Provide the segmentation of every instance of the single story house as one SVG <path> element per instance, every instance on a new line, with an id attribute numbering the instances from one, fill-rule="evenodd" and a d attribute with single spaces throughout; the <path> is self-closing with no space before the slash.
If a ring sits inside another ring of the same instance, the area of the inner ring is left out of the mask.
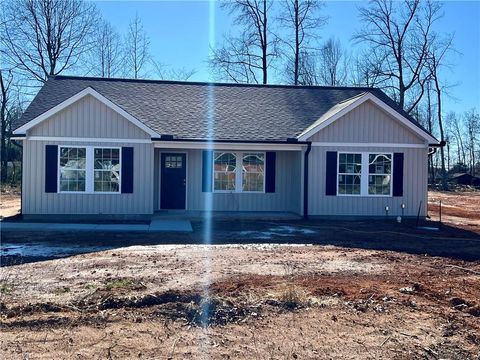
<path id="1" fill-rule="evenodd" d="M 480 186 L 480 178 L 467 173 L 454 173 L 449 176 L 449 182 L 459 185 L 465 185 L 476 186 L 476 187 Z"/>
<path id="2" fill-rule="evenodd" d="M 372 88 L 230 84 L 54 76 L 46 82 L 17 124 L 14 135 L 23 145 L 22 213 L 26 217 L 68 217 L 131 218 L 149 217 L 156 211 L 167 210 L 231 212 L 282 212 L 314 217 L 369 217 L 426 215 L 427 193 L 427 159 L 431 148 L 441 144 L 381 90 Z"/>

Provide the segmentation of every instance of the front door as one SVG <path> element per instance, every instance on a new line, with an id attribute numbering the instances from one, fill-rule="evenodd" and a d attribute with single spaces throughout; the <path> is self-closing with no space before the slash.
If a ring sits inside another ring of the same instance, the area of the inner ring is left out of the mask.
<path id="1" fill-rule="evenodd" d="M 182 153 L 161 153 L 161 209 L 185 209 L 186 195 L 186 154 Z"/>

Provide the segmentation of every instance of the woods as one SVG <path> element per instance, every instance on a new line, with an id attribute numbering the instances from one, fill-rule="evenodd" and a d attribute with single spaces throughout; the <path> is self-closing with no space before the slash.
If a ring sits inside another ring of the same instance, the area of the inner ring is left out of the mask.
<path id="1" fill-rule="evenodd" d="M 468 172 L 472 175 L 480 175 L 480 123 L 478 109 L 465 109 L 454 112 L 442 106 L 455 90 L 454 84 L 448 83 L 446 74 L 453 71 L 456 58 L 461 55 L 455 48 L 455 36 L 443 31 L 439 23 L 444 15 L 441 3 L 433 1 L 407 0 L 402 1 L 374 0 L 359 5 L 357 11 L 359 26 L 347 43 L 324 32 L 329 19 L 326 3 L 316 0 L 235 0 L 222 2 L 218 8 L 227 16 L 231 26 L 216 42 L 211 50 L 211 56 L 204 61 L 209 70 L 209 80 L 257 84 L 272 84 L 379 87 L 446 145 L 431 157 L 429 166 L 430 182 L 447 187 L 448 175 L 457 172 Z M 8 162 L 19 161 L 19 149 L 10 139 L 15 120 L 19 117 L 40 87 L 51 76 L 61 74 L 104 77 L 155 78 L 174 80 L 186 80 L 195 75 L 196 69 L 174 67 L 165 63 L 161 55 L 152 45 L 153 39 L 170 36 L 165 34 L 148 33 L 138 13 L 130 17 L 127 28 L 122 33 L 103 17 L 95 3 L 81 0 L 13 0 L 0 3 L 1 163 L 3 183 L 7 180 Z"/>

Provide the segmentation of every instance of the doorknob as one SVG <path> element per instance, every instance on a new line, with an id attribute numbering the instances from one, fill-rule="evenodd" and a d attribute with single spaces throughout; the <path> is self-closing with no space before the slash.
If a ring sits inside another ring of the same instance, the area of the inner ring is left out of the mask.
<path id="1" fill-rule="evenodd" d="M 186 186 L 186 180 L 184 177 L 183 181 L 183 185 Z"/>

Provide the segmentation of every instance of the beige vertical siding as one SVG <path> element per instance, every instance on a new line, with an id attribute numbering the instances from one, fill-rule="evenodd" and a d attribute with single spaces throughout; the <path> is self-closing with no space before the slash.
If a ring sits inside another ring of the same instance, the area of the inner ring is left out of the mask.
<path id="1" fill-rule="evenodd" d="M 46 144 L 63 145 L 72 145 L 68 142 L 36 141 L 26 140 L 24 144 L 23 161 L 23 170 L 22 212 L 27 215 L 58 214 L 66 215 L 81 214 L 151 214 L 153 210 L 153 144 L 108 143 L 96 142 L 75 143 L 74 145 L 99 146 L 106 147 L 113 146 L 117 147 L 124 146 L 130 146 L 134 148 L 134 188 L 132 194 L 79 194 L 45 193 L 45 148 Z"/>
<path id="2" fill-rule="evenodd" d="M 301 210 L 301 152 L 289 151 L 278 151 L 276 158 L 276 193 L 202 193 L 202 150 L 187 150 L 187 210 L 194 211 L 202 211 L 206 209 L 207 196 L 212 195 L 212 207 L 213 211 L 248 211 L 291 212 L 299 214 Z M 175 150 L 163 149 L 155 149 L 155 172 L 160 173 L 160 152 L 176 152 Z M 158 190 L 158 195 L 155 199 L 156 210 L 160 208 L 160 195 Z M 161 178 L 156 178 L 155 189 L 160 189 Z"/>
<path id="3" fill-rule="evenodd" d="M 421 144 L 425 141 L 408 128 L 392 117 L 376 105 L 369 101 L 367 101 L 354 109 L 333 123 L 311 137 L 308 141 L 317 142 L 332 142 L 355 143 L 398 143 Z"/>
<path id="4" fill-rule="evenodd" d="M 41 136 L 84 137 L 134 139 L 149 139 L 149 135 L 126 119 L 90 95 L 88 95 L 81 99 L 36 126 L 30 130 L 27 135 L 32 136 Z"/>

